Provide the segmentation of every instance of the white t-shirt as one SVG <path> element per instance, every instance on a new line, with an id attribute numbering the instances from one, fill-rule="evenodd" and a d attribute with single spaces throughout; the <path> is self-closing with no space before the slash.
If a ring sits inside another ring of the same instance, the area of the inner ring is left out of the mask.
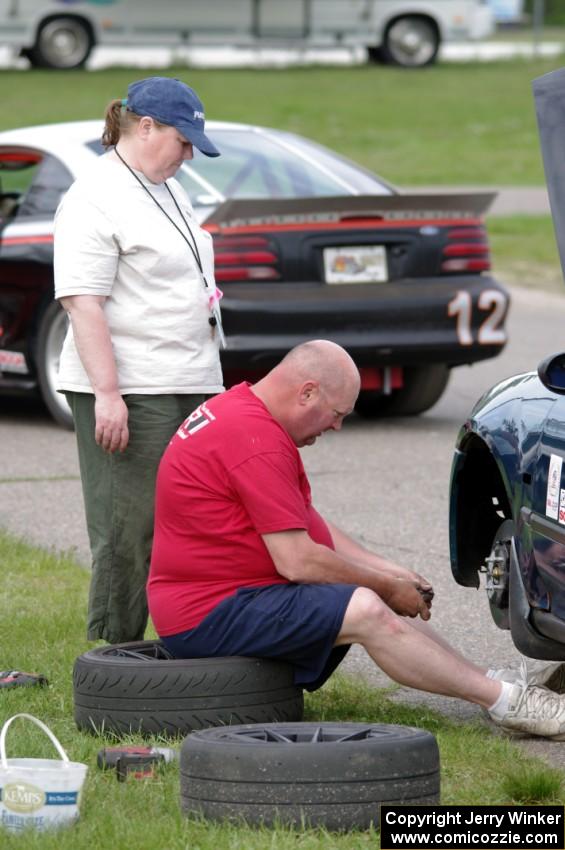
<path id="1" fill-rule="evenodd" d="M 105 296 L 104 309 L 111 337 L 121 393 L 161 394 L 174 393 L 217 393 L 223 389 L 219 352 L 218 331 L 210 325 L 209 299 L 215 290 L 212 238 L 196 221 L 189 198 L 175 179 L 167 181 L 197 244 L 208 289 L 188 244 L 127 168 L 111 154 L 105 154 L 94 163 L 92 170 L 75 181 L 59 205 L 55 220 L 54 265 L 56 298 L 82 294 Z M 93 391 L 78 354 L 70 326 L 61 354 L 58 389 L 85 392 Z M 164 184 L 152 184 L 140 172 L 136 172 L 154 197 L 190 240 L 190 235 Z"/>

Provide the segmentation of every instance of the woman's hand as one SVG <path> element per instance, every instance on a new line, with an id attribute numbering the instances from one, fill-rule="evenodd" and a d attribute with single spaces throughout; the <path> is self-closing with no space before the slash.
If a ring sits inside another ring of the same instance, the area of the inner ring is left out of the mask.
<path id="1" fill-rule="evenodd" d="M 111 453 L 118 451 L 123 452 L 127 446 L 129 440 L 128 419 L 128 409 L 119 391 L 112 393 L 97 393 L 95 403 L 95 440 L 106 452 Z"/>
<path id="2" fill-rule="evenodd" d="M 128 419 L 128 409 L 119 391 L 118 377 L 110 333 L 104 310 L 106 298 L 102 296 L 78 295 L 61 298 L 61 304 L 68 314 L 72 324 L 74 338 L 78 353 L 88 377 L 95 396 L 95 442 L 108 452 L 124 451 L 129 442 Z"/>

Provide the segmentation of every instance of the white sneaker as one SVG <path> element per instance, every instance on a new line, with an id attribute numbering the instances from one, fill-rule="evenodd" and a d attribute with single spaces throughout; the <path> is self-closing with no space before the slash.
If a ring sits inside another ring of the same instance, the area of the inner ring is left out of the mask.
<path id="1" fill-rule="evenodd" d="M 565 694 L 565 662 L 558 661 L 556 662 L 539 660 L 522 657 L 520 669 L 506 668 L 493 670 L 489 670 L 489 678 L 519 684 L 523 687 L 543 686 L 558 694 Z"/>
<path id="2" fill-rule="evenodd" d="M 537 687 L 533 686 L 522 688 L 519 684 L 515 684 L 510 697 L 508 709 L 502 719 L 497 719 L 489 714 L 490 718 L 498 725 L 510 731 L 545 737 L 555 740 L 565 740 L 565 697 L 556 694 L 544 687 Z"/>

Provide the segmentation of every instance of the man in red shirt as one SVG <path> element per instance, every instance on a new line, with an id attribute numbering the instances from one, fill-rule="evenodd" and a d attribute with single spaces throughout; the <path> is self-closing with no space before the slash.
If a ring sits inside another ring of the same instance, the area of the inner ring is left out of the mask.
<path id="1" fill-rule="evenodd" d="M 157 481 L 155 535 L 148 587 L 149 608 L 156 629 L 165 646 L 178 658 L 240 655 L 282 658 L 295 666 L 295 682 L 311 690 L 321 686 L 354 642 L 362 644 L 376 663 L 394 680 L 412 687 L 469 700 L 486 708 L 492 719 L 506 727 L 565 740 L 565 699 L 547 690 L 506 681 L 464 659 L 429 627 L 432 589 L 427 579 L 364 548 L 315 511 L 298 448 L 312 444 L 326 430 L 340 430 L 343 420 L 353 409 L 360 387 L 359 372 L 349 355 L 333 342 L 318 340 L 296 347 L 267 376 L 254 385 L 241 384 L 201 405 L 179 428 L 162 458 Z"/>

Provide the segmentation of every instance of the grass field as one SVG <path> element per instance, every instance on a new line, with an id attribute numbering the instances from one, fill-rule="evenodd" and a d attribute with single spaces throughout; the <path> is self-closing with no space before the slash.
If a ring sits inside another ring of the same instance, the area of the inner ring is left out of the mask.
<path id="1" fill-rule="evenodd" d="M 336 149 L 400 185 L 467 184 L 543 184 L 543 177 L 531 90 L 532 79 L 558 67 L 559 61 L 523 61 L 487 64 L 442 65 L 414 72 L 380 66 L 295 68 L 287 70 L 212 70 L 172 68 L 165 72 L 146 69 L 118 69 L 87 72 L 0 71 L 0 129 L 47 122 L 100 117 L 109 99 L 125 96 L 128 82 L 153 73 L 164 73 L 180 77 L 192 84 L 205 102 L 207 117 L 275 126 L 302 133 Z"/>
<path id="2" fill-rule="evenodd" d="M 491 247 L 494 274 L 502 279 L 504 283 L 564 293 L 564 285 L 551 216 L 516 215 L 507 217 L 492 217 L 487 221 Z"/>
<path id="3" fill-rule="evenodd" d="M 56 834 L 0 834 L 1 850 L 92 850 L 99 847 L 120 850 L 281 850 L 352 850 L 380 847 L 376 832 L 332 836 L 323 831 L 255 830 L 232 826 L 219 826 L 185 819 L 180 812 L 178 765 L 169 765 L 156 780 L 118 783 L 114 774 L 96 769 L 96 751 L 112 742 L 76 731 L 73 720 L 72 669 L 75 658 L 89 647 L 84 638 L 88 573 L 69 558 L 56 556 L 18 542 L 0 533 L 0 562 L 3 566 L 0 587 L 0 624 L 1 668 L 38 671 L 49 677 L 49 688 L 0 690 L 0 723 L 18 712 L 27 712 L 46 722 L 60 740 L 72 760 L 90 765 L 78 825 Z M 451 804 L 560 803 L 564 775 L 525 756 L 511 741 L 493 734 L 482 723 L 459 725 L 423 707 L 407 707 L 392 702 L 390 691 L 369 689 L 361 682 L 335 675 L 323 689 L 306 697 L 306 719 L 396 723 L 425 728 L 437 736 L 441 757 L 442 803 Z M 55 758 L 55 753 L 48 739 L 31 724 L 16 720 L 7 736 L 7 756 Z M 133 737 L 129 743 L 142 743 Z"/>

